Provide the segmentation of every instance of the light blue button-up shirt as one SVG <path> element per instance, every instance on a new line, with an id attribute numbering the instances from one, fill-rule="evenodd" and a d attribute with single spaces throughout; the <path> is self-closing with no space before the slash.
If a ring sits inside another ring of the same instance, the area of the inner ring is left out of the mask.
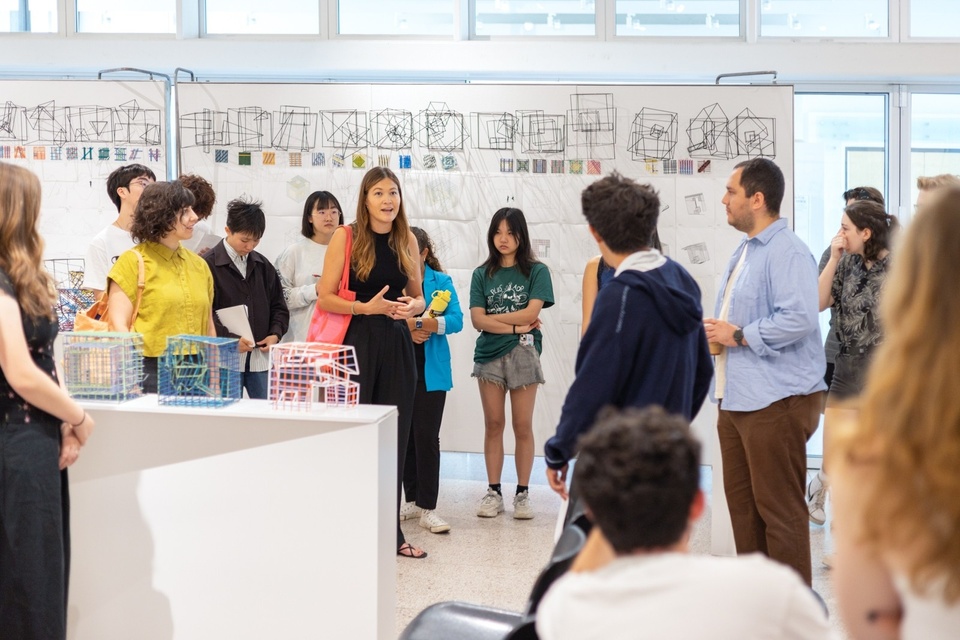
<path id="1" fill-rule="evenodd" d="M 826 390 L 823 379 L 826 365 L 819 327 L 819 309 L 817 264 L 808 247 L 788 228 L 786 219 L 778 219 L 754 237 L 744 239 L 730 259 L 719 288 L 715 316 L 719 318 L 725 286 L 743 251 L 747 250 L 745 262 L 731 289 L 727 321 L 742 328 L 748 346 L 727 348 L 726 383 L 723 392 L 722 409 L 732 411 L 752 411 L 762 409 L 783 398 Z"/>

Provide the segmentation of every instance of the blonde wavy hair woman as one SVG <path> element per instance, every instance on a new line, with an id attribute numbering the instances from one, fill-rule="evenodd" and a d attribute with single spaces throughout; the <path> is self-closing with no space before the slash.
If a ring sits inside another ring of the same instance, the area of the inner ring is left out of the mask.
<path id="1" fill-rule="evenodd" d="M 960 297 L 955 284 L 953 267 L 960 252 L 960 187 L 939 188 L 908 229 L 891 271 L 880 307 L 887 338 L 877 350 L 860 403 L 860 418 L 834 433 L 830 464 L 835 471 L 836 572 L 835 582 L 846 629 L 856 638 L 920 638 L 955 637 L 960 627 L 960 388 Z"/>
<path id="2" fill-rule="evenodd" d="M 66 605 L 69 559 L 69 505 L 66 468 L 74 463 L 93 429 L 93 419 L 58 385 L 52 346 L 57 333 L 52 280 L 42 267 L 43 243 L 37 231 L 42 190 L 38 178 L 27 169 L 0 162 L 0 479 L 0 529 L 3 533 L 0 554 L 0 638 L 64 638 L 66 633 Z"/>

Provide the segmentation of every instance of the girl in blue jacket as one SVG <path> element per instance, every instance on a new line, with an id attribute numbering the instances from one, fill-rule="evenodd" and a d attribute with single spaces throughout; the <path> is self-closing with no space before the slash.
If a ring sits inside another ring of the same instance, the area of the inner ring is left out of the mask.
<path id="1" fill-rule="evenodd" d="M 417 227 L 411 227 L 417 240 L 423 280 L 423 294 L 429 305 L 422 317 L 411 318 L 407 320 L 414 345 L 419 376 L 413 410 L 412 431 L 407 448 L 403 482 L 405 501 L 400 512 L 401 521 L 419 516 L 419 525 L 433 533 L 447 532 L 452 527 L 435 512 L 438 494 L 440 459 L 439 435 L 447 390 L 452 389 L 451 355 L 446 335 L 462 331 L 463 315 L 451 277 L 443 272 L 427 232 Z M 441 300 L 446 302 L 446 309 L 439 313 L 435 310 L 443 306 Z"/>

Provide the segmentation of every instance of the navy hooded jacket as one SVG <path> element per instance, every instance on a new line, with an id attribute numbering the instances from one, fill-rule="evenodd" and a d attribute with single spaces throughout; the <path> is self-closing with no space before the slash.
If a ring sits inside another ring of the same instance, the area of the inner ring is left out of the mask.
<path id="1" fill-rule="evenodd" d="M 590 324 L 578 350 L 575 379 L 566 396 L 556 434 L 547 441 L 545 448 L 547 466 L 554 469 L 562 468 L 576 453 L 577 439 L 592 426 L 600 409 L 610 404 L 618 408 L 660 405 L 670 412 L 692 419 L 700 409 L 707 395 L 714 368 L 705 335 L 699 286 L 682 266 L 667 257 L 665 264 L 649 271 L 625 270 L 600 290 L 593 311 Z"/>

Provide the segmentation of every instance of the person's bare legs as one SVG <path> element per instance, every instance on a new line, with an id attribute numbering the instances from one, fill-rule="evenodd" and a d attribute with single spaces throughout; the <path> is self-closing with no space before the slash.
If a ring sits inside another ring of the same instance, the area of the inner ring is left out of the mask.
<path id="1" fill-rule="evenodd" d="M 500 484 L 504 458 L 503 434 L 505 427 L 505 411 L 506 389 L 491 382 L 478 380 L 485 426 L 484 443 L 484 456 L 489 484 Z"/>
<path id="2" fill-rule="evenodd" d="M 533 384 L 510 391 L 512 421 L 516 445 L 515 450 L 515 460 L 519 486 L 528 486 L 532 470 L 534 455 L 533 416 L 538 385 Z"/>

